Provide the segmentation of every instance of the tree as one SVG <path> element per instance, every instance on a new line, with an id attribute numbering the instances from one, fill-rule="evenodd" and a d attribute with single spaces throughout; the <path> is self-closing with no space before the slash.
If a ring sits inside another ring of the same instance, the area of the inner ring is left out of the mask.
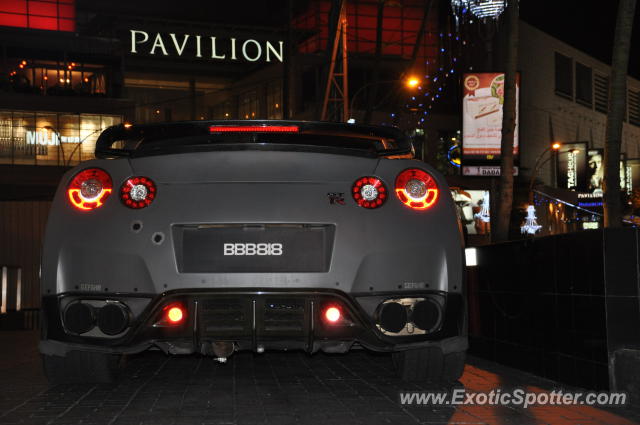
<path id="1" fill-rule="evenodd" d="M 513 186 L 514 182 L 513 171 L 514 159 L 513 155 L 516 117 L 516 88 L 518 53 L 519 25 L 519 5 L 517 0 L 510 0 L 506 9 L 507 40 L 506 49 L 503 115 L 501 145 L 501 172 L 499 181 L 496 220 L 492 227 L 492 240 L 497 241 L 503 241 L 508 239 L 509 230 L 513 200 Z"/>
<path id="2" fill-rule="evenodd" d="M 610 90 L 605 138 L 603 195 L 604 213 L 604 221 L 605 227 L 618 227 L 622 226 L 620 180 L 620 173 L 619 169 L 623 121 L 625 112 L 626 87 L 631 35 L 636 4 L 636 0 L 619 0 L 612 57 L 612 62 L 610 78 Z"/>

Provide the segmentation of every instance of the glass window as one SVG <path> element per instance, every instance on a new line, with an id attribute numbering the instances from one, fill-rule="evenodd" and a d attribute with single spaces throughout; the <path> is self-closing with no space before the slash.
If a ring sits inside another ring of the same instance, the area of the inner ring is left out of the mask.
<path id="1" fill-rule="evenodd" d="M 211 119 L 218 120 L 233 119 L 234 117 L 231 101 L 225 101 L 227 102 L 220 103 L 216 105 L 211 108 L 210 113 Z"/>
<path id="2" fill-rule="evenodd" d="M 36 152 L 41 154 L 46 152 L 47 147 L 38 143 L 38 139 L 35 124 L 35 113 L 26 113 L 14 112 L 12 115 L 12 127 L 11 131 L 13 154 L 12 163 L 21 164 L 35 164 Z"/>
<path id="3" fill-rule="evenodd" d="M 0 163 L 20 164 L 55 165 L 74 165 L 82 161 L 94 158 L 95 143 L 101 131 L 112 125 L 122 123 L 122 117 L 117 115 L 110 115 L 106 116 L 83 114 L 59 114 L 43 112 L 0 111 Z"/>
<path id="4" fill-rule="evenodd" d="M 576 62 L 575 68 L 576 76 L 576 102 L 588 107 L 592 108 L 592 69 L 586 66 Z"/>
<path id="5" fill-rule="evenodd" d="M 572 59 L 556 52 L 555 55 L 555 92 L 556 94 L 573 100 L 573 72 Z"/>
<path id="6" fill-rule="evenodd" d="M 256 90 L 251 90 L 240 95 L 239 100 L 239 105 L 238 110 L 240 119 L 256 119 L 258 116 L 258 98 Z"/>
<path id="7" fill-rule="evenodd" d="M 58 144 L 62 156 L 61 163 L 65 165 L 70 164 L 74 156 L 78 158 L 77 154 L 78 150 L 78 144 L 80 141 L 80 116 L 77 114 L 58 115 L 58 129 L 60 137 Z"/>
<path id="8" fill-rule="evenodd" d="M 101 132 L 109 126 L 115 124 L 104 125 L 102 117 L 98 115 L 88 115 L 84 114 L 80 116 L 80 144 L 78 148 L 78 154 L 74 156 L 74 160 L 82 161 L 94 158 L 95 143 Z"/>
<path id="9" fill-rule="evenodd" d="M 6 161 L 6 158 L 12 159 L 13 155 L 13 150 L 12 127 L 12 116 L 10 112 L 0 111 L 0 156 L 2 162 Z"/>
<path id="10" fill-rule="evenodd" d="M 283 115 L 282 110 L 282 85 L 280 81 L 274 81 L 269 83 L 267 87 L 267 119 L 282 119 Z"/>
<path id="11" fill-rule="evenodd" d="M 52 113 L 36 112 L 35 141 L 36 145 L 39 145 L 36 154 L 36 160 L 38 164 L 47 165 L 64 165 L 64 158 L 60 144 L 60 139 L 58 118 L 56 114 Z M 41 150 L 40 146 L 46 148 Z"/>

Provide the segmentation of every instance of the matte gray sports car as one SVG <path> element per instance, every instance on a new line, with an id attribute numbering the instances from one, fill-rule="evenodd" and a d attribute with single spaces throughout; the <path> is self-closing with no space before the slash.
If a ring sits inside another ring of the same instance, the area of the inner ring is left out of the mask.
<path id="1" fill-rule="evenodd" d="M 120 125 L 104 130 L 96 145 L 96 160 L 85 162 L 67 173 L 59 186 L 48 221 L 42 262 L 43 332 L 40 347 L 47 375 L 52 382 L 107 381 L 115 376 L 122 356 L 156 348 L 170 354 L 199 354 L 212 356 L 223 362 L 237 350 L 297 349 L 335 353 L 358 347 L 391 353 L 401 376 L 408 380 L 453 381 L 461 375 L 467 346 L 462 243 L 455 208 L 445 179 L 428 165 L 411 159 L 413 150 L 409 139 L 395 128 L 326 123 L 282 121 L 200 122 L 134 126 Z"/>

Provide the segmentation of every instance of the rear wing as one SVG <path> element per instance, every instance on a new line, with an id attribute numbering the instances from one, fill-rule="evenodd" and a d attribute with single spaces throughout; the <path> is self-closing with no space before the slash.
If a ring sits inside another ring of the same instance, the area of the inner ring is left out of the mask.
<path id="1" fill-rule="evenodd" d="M 99 137 L 96 143 L 95 156 L 99 158 L 134 157 L 185 152 L 216 150 L 245 150 L 250 149 L 315 151 L 345 153 L 392 158 L 412 158 L 414 152 L 411 140 L 396 127 L 370 126 L 340 123 L 301 121 L 278 121 L 262 120 L 260 121 L 194 121 L 141 125 L 121 124 L 107 128 Z"/>

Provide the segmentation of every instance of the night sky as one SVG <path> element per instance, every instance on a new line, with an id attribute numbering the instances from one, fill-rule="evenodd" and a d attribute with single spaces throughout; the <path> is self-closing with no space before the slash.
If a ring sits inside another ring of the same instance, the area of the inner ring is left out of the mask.
<path id="1" fill-rule="evenodd" d="M 556 0 L 522 0 L 520 13 L 523 20 L 606 63 L 610 63 L 614 36 L 618 0 L 594 1 Z M 630 56 L 630 73 L 640 79 L 640 55 L 634 54 L 640 47 L 640 4 L 636 9 Z"/>

